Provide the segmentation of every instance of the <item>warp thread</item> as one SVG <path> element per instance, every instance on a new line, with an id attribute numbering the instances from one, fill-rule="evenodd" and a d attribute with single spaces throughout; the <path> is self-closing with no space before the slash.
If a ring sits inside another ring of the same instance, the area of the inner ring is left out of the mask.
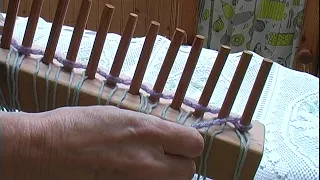
<path id="1" fill-rule="evenodd" d="M 199 122 L 199 123 L 192 125 L 192 127 L 199 129 L 207 127 L 214 125 L 221 125 L 227 122 L 234 124 L 235 128 L 242 132 L 249 131 L 252 127 L 252 123 L 248 126 L 244 126 L 240 124 L 240 118 L 238 117 L 229 116 L 229 117 L 222 119 L 218 119 L 214 118 L 211 120 Z M 28 48 L 19 45 L 17 41 L 13 39 L 11 44 L 19 53 L 29 57 L 31 54 L 36 55 L 44 55 L 44 51 L 40 49 L 36 49 Z M 196 110 L 199 110 L 205 112 L 209 112 L 213 114 L 219 114 L 220 108 L 204 107 L 197 103 L 195 103 L 188 99 L 184 99 L 183 103 L 188 106 Z M 96 72 L 103 77 L 116 83 L 127 85 L 131 85 L 131 79 L 126 79 L 118 77 L 113 77 L 105 72 L 103 72 L 99 67 Z M 60 63 L 67 67 L 73 68 L 86 69 L 86 65 L 70 61 L 64 58 L 57 54 L 53 57 Z M 142 84 L 140 88 L 147 93 L 165 99 L 172 99 L 175 96 L 162 93 L 157 93 L 144 84 Z M 71 77 L 70 80 L 71 82 Z"/>
<path id="2" fill-rule="evenodd" d="M 199 164 L 198 179 L 200 178 L 200 173 L 206 180 L 207 172 L 207 160 L 215 137 L 223 132 L 227 122 L 234 124 L 236 133 L 240 141 L 240 150 L 239 157 L 237 162 L 233 179 L 238 179 L 241 173 L 242 168 L 245 161 L 250 142 L 247 131 L 252 128 L 252 123 L 248 126 L 244 126 L 239 123 L 240 118 L 230 117 L 221 119 L 215 118 L 208 121 L 201 121 L 200 117 L 191 126 L 197 129 L 206 128 L 205 139 L 206 140 L 208 135 L 208 131 L 212 125 L 220 125 L 221 129 L 213 133 L 208 143 L 206 141 L 207 150 L 201 155 Z M 12 45 L 18 52 L 16 55 L 11 72 L 11 76 L 8 75 L 7 78 L 11 77 L 13 84 L 10 85 L 9 78 L 7 81 L 10 92 L 10 98 L 14 97 L 9 100 L 11 111 L 17 108 L 19 109 L 20 105 L 18 99 L 18 73 L 24 57 L 32 54 L 37 55 L 43 55 L 44 51 L 37 49 L 26 48 L 21 46 L 13 39 Z M 157 103 L 149 104 L 147 96 L 140 95 L 140 103 L 138 109 L 138 111 L 149 114 L 157 105 Z M 76 105 L 78 104 L 80 89 L 87 78 L 83 72 L 79 81 L 74 89 L 74 93 L 72 105 Z M 202 110 L 205 112 L 210 112 L 215 113 L 219 112 L 219 109 L 214 109 L 207 107 L 203 107 L 190 101 L 185 98 L 184 104 L 197 110 Z M 131 85 L 131 80 L 112 77 L 99 69 L 97 72 L 108 80 L 127 85 Z M 54 56 L 60 63 L 73 68 L 79 68 L 86 69 L 86 66 L 81 64 L 73 63 L 57 55 Z M 49 76 L 51 69 L 51 63 L 45 75 L 46 85 L 45 104 L 45 108 L 47 111 L 49 104 Z M 36 89 L 36 77 L 40 69 L 40 63 L 42 59 L 40 58 L 37 63 L 33 78 L 34 78 L 34 96 L 37 108 L 39 111 L 39 107 Z M 177 123 L 184 125 L 191 113 L 180 110 L 180 112 L 176 120 Z M 154 95 L 167 99 L 172 99 L 173 95 L 167 95 L 160 93 L 156 93 L 145 85 L 142 85 L 142 89 L 148 93 Z M 60 66 L 54 78 L 54 86 L 53 107 L 55 106 L 56 90 L 60 72 L 62 71 Z M 99 106 L 101 103 L 101 99 L 104 86 L 105 86 L 106 80 L 102 82 L 97 99 Z M 68 87 L 68 96 L 66 104 L 69 104 L 71 87 L 74 74 L 72 71 Z M 117 86 L 115 86 L 107 98 L 106 104 L 109 104 L 111 99 L 117 90 Z M 6 103 L 3 98 L 3 94 L 0 87 L 0 102 L 1 108 L 6 107 Z M 9 62 L 12 53 L 12 49 L 11 47 L 7 57 L 6 64 L 9 74 L 10 70 Z M 119 107 L 127 95 L 128 91 L 125 91 L 122 95 L 117 105 Z M 161 118 L 165 118 L 165 117 L 170 106 L 166 106 L 161 114 Z M 11 87 L 12 89 L 13 95 L 11 95 Z M 18 107 L 14 106 L 17 104 Z"/>

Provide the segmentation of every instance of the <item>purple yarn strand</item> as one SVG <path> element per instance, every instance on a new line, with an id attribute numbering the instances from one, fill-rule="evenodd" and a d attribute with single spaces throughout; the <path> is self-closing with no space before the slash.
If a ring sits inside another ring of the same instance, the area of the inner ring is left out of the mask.
<path id="1" fill-rule="evenodd" d="M 214 125 L 221 125 L 228 122 L 234 124 L 235 128 L 239 130 L 240 131 L 249 131 L 252 127 L 252 123 L 248 126 L 244 126 L 240 124 L 240 118 L 230 116 L 230 117 L 222 119 L 215 118 L 210 120 L 205 121 L 201 121 L 193 125 L 192 126 L 192 127 L 197 129 L 206 128 L 210 127 Z M 44 55 L 44 51 L 40 49 L 37 49 L 27 48 L 20 45 L 18 43 L 16 40 L 12 40 L 12 45 L 20 54 L 24 54 L 26 56 L 30 56 L 31 54 L 36 55 Z M 204 107 L 185 98 L 183 102 L 186 105 L 196 110 L 199 110 L 205 112 L 209 112 L 213 114 L 215 114 L 219 113 L 220 109 L 216 108 Z M 113 77 L 108 74 L 100 69 L 98 67 L 97 72 L 97 73 L 101 75 L 103 77 L 116 83 L 118 83 L 126 85 L 130 85 L 132 81 L 130 80 L 132 79 L 125 79 L 118 77 Z M 68 67 L 82 69 L 86 69 L 87 66 L 82 64 L 73 62 L 68 60 L 57 54 L 55 54 L 54 58 L 60 63 Z M 163 98 L 164 99 L 173 99 L 174 96 L 172 95 L 160 93 L 155 92 L 145 84 L 141 84 L 141 89 L 148 93 L 148 94 Z"/>

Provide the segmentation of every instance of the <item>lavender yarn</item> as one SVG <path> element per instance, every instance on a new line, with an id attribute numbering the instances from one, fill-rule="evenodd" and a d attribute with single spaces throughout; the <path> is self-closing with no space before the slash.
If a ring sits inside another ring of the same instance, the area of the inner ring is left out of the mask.
<path id="1" fill-rule="evenodd" d="M 229 116 L 228 118 L 220 119 L 216 118 L 206 121 L 201 121 L 196 123 L 191 126 L 197 129 L 206 128 L 210 127 L 214 125 L 221 125 L 228 122 L 234 124 L 235 128 L 240 131 L 244 132 L 249 131 L 252 127 L 252 123 L 248 126 L 244 126 L 240 124 L 240 118 L 236 117 Z M 36 49 L 24 47 L 18 44 L 17 40 L 12 40 L 11 45 L 21 54 L 26 56 L 30 56 L 31 54 L 36 55 L 44 55 L 44 51 L 40 49 Z M 209 112 L 215 114 L 219 113 L 220 109 L 216 108 L 204 107 L 185 98 L 183 102 L 186 105 L 196 110 L 205 112 Z M 118 77 L 113 77 L 105 72 L 98 68 L 97 73 L 105 78 L 114 82 L 126 85 L 131 85 L 131 79 L 126 79 Z M 74 62 L 68 60 L 56 54 L 55 54 L 54 58 L 60 63 L 68 67 L 73 68 L 86 69 L 87 66 Z M 147 93 L 165 99 L 173 99 L 173 95 L 164 94 L 162 93 L 158 93 L 149 88 L 145 84 L 141 84 L 141 89 Z"/>

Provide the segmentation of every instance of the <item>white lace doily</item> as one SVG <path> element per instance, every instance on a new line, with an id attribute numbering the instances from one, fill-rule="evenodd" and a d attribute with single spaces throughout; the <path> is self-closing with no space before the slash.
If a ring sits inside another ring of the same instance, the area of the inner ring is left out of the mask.
<path id="1" fill-rule="evenodd" d="M 275 63 L 271 71 L 255 113 L 254 119 L 264 124 L 266 129 L 264 154 L 256 175 L 255 179 L 260 180 L 291 179 L 289 180 L 308 180 L 319 179 L 319 79 L 308 74 L 294 71 L 283 67 Z M 211 50 L 203 49 L 198 64 L 187 92 L 186 96 L 197 100 L 200 96 L 218 52 Z M 223 70 L 217 86 L 211 99 L 210 104 L 216 106 L 221 106 L 227 90 L 240 57 L 242 53 L 236 53 L 230 55 Z M 235 113 L 241 114 L 244 108 L 243 102 L 247 100 L 250 91 L 252 87 L 259 68 L 263 58 L 254 53 L 254 55 L 232 110 Z M 170 41 L 160 36 L 158 36 L 143 82 L 153 84 L 158 73 L 169 45 Z M 174 92 L 176 88 L 189 52 L 190 46 L 183 46 L 180 50 L 167 83 L 165 89 Z M 144 38 L 136 38 L 132 40 L 128 54 L 121 73 L 132 78 L 140 53 L 143 44 Z M 121 36 L 114 34 L 108 34 L 103 53 L 102 54 L 99 66 L 109 70 Z M 86 31 L 84 35 L 78 57 L 78 62 L 86 63 L 91 51 L 95 36 L 95 33 L 91 31 Z M 34 43 L 45 48 L 50 31 L 51 24 L 41 19 L 38 26 Z M 64 26 L 60 39 L 57 50 L 64 55 L 66 54 L 72 34 L 72 28 Z M 15 39 L 21 42 L 22 40 L 27 19 L 23 18 L 18 18 L 14 34 Z"/>

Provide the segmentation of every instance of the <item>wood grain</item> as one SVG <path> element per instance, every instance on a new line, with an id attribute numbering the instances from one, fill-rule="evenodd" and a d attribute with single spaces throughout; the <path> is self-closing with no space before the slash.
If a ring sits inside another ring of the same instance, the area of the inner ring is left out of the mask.
<path id="1" fill-rule="evenodd" d="M 8 14 L 6 17 L 4 24 L 1 41 L 1 48 L 5 49 L 9 49 L 11 44 L 11 42 L 13 35 L 13 31 L 15 26 L 16 18 L 18 11 L 20 3 L 20 0 L 12 0 L 10 4 L 8 6 Z"/>
<path id="2" fill-rule="evenodd" d="M 197 29 L 198 25 L 197 26 L 198 20 L 198 0 L 181 0 L 181 5 L 180 10 L 181 8 L 181 13 L 179 16 L 181 24 L 181 26 L 180 28 L 184 29 L 188 35 L 187 40 L 187 44 L 191 44 L 193 40 L 197 33 Z"/>
<path id="3" fill-rule="evenodd" d="M 91 30 L 97 31 L 99 26 L 99 21 L 101 16 L 99 16 L 100 10 L 101 8 L 101 15 L 104 5 L 108 3 L 108 1 L 102 0 L 101 1 L 105 2 L 106 3 L 101 3 L 101 5 L 99 4 L 100 0 L 98 1 L 99 0 L 93 0 L 92 3 L 91 10 L 88 18 L 87 27 L 86 29 Z M 78 0 L 79 2 L 80 4 L 80 1 Z M 75 25 L 70 25 L 73 26 Z"/>
<path id="4" fill-rule="evenodd" d="M 115 9 L 112 5 L 106 4 L 104 7 L 99 26 L 95 39 L 95 40 L 91 53 L 87 67 L 86 72 L 86 76 L 88 76 L 88 79 L 94 79 L 96 74 L 101 55 L 107 35 L 109 31 L 113 15 L 114 15 L 114 9 Z"/>
<path id="5" fill-rule="evenodd" d="M 121 21 L 122 9 L 122 4 L 121 0 L 109 0 L 109 4 L 110 4 L 115 7 L 114 16 L 114 17 L 111 24 L 110 28 L 110 32 L 120 34 L 122 34 L 123 30 L 123 28 L 125 25 L 126 24 L 121 24 L 122 20 Z M 125 19 L 125 23 L 127 19 L 128 19 L 129 15 L 128 13 L 127 15 L 123 17 Z M 99 2 L 102 1 L 102 0 L 99 0 Z M 105 1 L 107 0 L 104 0 Z M 124 4 L 125 6 L 125 3 Z"/>
<path id="6" fill-rule="evenodd" d="M 223 133 L 214 138 L 211 149 L 205 148 L 204 152 L 209 151 L 207 163 L 207 177 L 219 180 L 232 179 L 239 153 L 239 139 L 235 133 L 232 126 L 227 125 Z M 253 128 L 249 132 L 250 144 L 247 156 L 239 180 L 244 180 L 253 179 L 261 159 L 264 147 L 264 134 L 265 130 L 263 124 L 253 120 Z M 36 61 L 31 57 L 27 57 L 23 60 L 19 74 L 19 87 L 24 90 L 18 92 L 20 105 L 24 112 L 35 112 L 36 108 L 33 93 L 33 75 Z M 55 75 L 58 70 L 58 66 L 53 65 L 48 78 L 50 91 L 47 96 L 51 97 L 48 99 L 49 109 L 61 107 L 65 106 L 68 92 L 68 86 L 70 79 L 70 73 L 63 71 L 60 72 L 57 88 L 56 96 L 53 96 L 54 91 L 50 90 L 54 89 Z M 83 106 L 96 105 L 100 87 L 103 79 L 100 75 L 96 79 L 84 81 L 79 97 L 79 106 Z M 40 106 L 40 111 L 45 111 L 47 84 L 45 77 L 48 67 L 41 63 L 39 73 L 37 77 L 37 88 L 38 102 Z M 5 57 L 7 58 L 8 50 L 0 49 L 0 72 L 4 72 L 4 76 L 0 76 L 0 81 L 4 82 L 2 88 L 5 97 L 9 97 L 7 83 Z M 128 94 L 121 104 L 120 108 L 124 108 L 130 110 L 137 111 L 137 105 L 140 101 L 140 96 Z M 110 103 L 114 106 L 118 104 L 119 100 L 127 89 L 127 87 L 120 84 Z M 160 102 L 156 108 L 150 114 L 161 117 L 163 110 L 171 103 L 165 100 Z M 175 122 L 178 115 L 179 111 L 170 108 L 167 113 L 166 119 L 170 121 Z M 102 98 L 101 103 L 105 105 L 108 95 L 113 90 L 106 85 L 102 92 Z M 74 88 L 81 78 L 80 71 L 76 71 L 71 83 L 72 87 L 71 91 L 74 92 Z M 213 133 L 217 131 L 220 127 L 211 127 L 205 142 L 209 141 Z M 198 119 L 190 116 L 184 125 L 189 126 Z M 194 159 L 198 168 L 200 157 Z M 189 111 L 192 109 L 182 105 L 182 109 Z M 204 136 L 206 130 L 203 129 L 198 131 Z M 52 105 L 53 97 L 55 97 L 55 106 Z M 216 115 L 210 114 L 206 119 Z M 13 57 L 9 62 L 13 62 Z M 74 96 L 72 92 L 70 97 Z"/>
<path id="7" fill-rule="evenodd" d="M 22 44 L 25 47 L 32 47 L 33 42 L 37 26 L 39 18 L 42 8 L 42 7 L 44 0 L 34 0 L 31 6 L 31 12 L 29 12 L 29 15 L 27 24 L 25 32 L 24 37 Z"/>
<path id="8" fill-rule="evenodd" d="M 300 59 L 300 55 L 295 57 L 294 68 L 295 69 L 299 71 L 307 72 L 316 76 L 318 75 L 319 67 L 319 12 L 319 0 L 306 0 L 305 3 L 306 1 L 304 12 L 304 20 L 301 32 L 300 38 L 300 42 L 299 47 L 297 51 L 297 55 L 302 51 L 306 50 L 311 52 L 312 58 L 310 63 L 306 65 L 302 64 Z"/>
<path id="9" fill-rule="evenodd" d="M 86 29 L 97 31 L 101 15 L 105 4 L 112 4 L 115 8 L 115 14 L 110 28 L 110 32 L 121 34 L 123 31 L 130 13 L 135 13 L 139 16 L 137 27 L 133 37 L 138 37 L 145 36 L 151 21 L 156 21 L 160 23 L 159 35 L 161 35 L 171 39 L 176 28 L 183 29 L 188 35 L 187 44 L 191 46 L 196 34 L 198 4 L 198 0 L 92 0 L 92 5 Z M 70 26 L 74 27 L 75 25 L 81 2 L 81 0 L 70 0 L 68 11 L 64 24 Z M 45 0 L 42 8 L 41 17 L 47 21 L 52 22 L 55 14 L 55 10 L 58 2 L 58 0 Z M 17 16 L 27 16 L 30 10 L 30 5 L 32 4 L 32 0 L 23 0 Z M 0 11 L 5 12 L 9 0 L 3 0 L 3 7 Z"/>
<path id="10" fill-rule="evenodd" d="M 40 16 L 44 19 L 48 21 L 53 22 L 53 18 L 55 17 L 51 17 L 51 11 L 55 11 L 55 9 L 51 10 L 50 7 L 50 1 L 53 1 L 51 0 L 45 0 L 43 4 L 42 11 Z M 56 0 L 56 3 L 58 3 L 58 0 Z M 20 16 L 19 13 L 18 15 Z"/>

